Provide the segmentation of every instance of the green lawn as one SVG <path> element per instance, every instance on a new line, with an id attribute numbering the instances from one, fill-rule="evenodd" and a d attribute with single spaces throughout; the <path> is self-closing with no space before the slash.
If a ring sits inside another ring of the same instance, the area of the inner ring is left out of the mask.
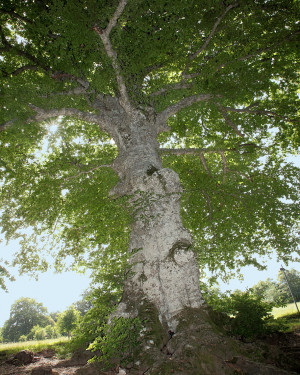
<path id="1" fill-rule="evenodd" d="M 291 303 L 286 306 L 287 307 L 273 308 L 272 313 L 275 318 L 284 317 L 282 316 L 297 314 L 297 310 L 295 304 L 293 303 Z M 300 311 L 300 302 L 297 302 L 297 304 Z M 299 317 L 300 319 L 300 314 Z"/>
<path id="2" fill-rule="evenodd" d="M 292 304 L 288 304 L 286 307 L 280 308 L 273 308 L 272 313 L 275 318 L 277 323 L 281 324 L 282 322 L 283 326 L 282 330 L 286 332 L 291 332 L 300 329 L 300 315 L 298 312 L 294 303 L 290 303 Z M 300 308 L 300 302 L 297 303 L 299 310 Z"/>
<path id="3" fill-rule="evenodd" d="M 68 339 L 67 337 L 61 337 L 61 338 L 36 341 L 35 340 L 23 342 L 9 343 L 0 343 L 0 352 L 5 352 L 8 354 L 14 353 L 23 350 L 27 349 L 36 352 L 46 349 L 55 348 L 61 344 L 65 343 L 69 340 Z"/>

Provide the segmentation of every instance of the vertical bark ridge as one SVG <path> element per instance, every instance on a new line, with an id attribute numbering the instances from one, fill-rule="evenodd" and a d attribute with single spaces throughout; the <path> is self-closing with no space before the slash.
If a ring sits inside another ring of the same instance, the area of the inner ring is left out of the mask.
<path id="1" fill-rule="evenodd" d="M 114 166 L 120 177 L 119 184 L 113 189 L 112 194 L 129 194 L 134 213 L 129 247 L 131 272 L 125 283 L 123 298 L 117 309 L 116 316 L 133 316 L 138 314 L 139 305 L 144 298 L 154 304 L 159 312 L 160 321 L 167 325 L 169 329 L 175 331 L 177 322 L 175 317 L 186 308 L 200 308 L 204 303 L 199 287 L 199 272 L 195 254 L 192 249 L 192 239 L 190 234 L 183 226 L 180 215 L 180 200 L 182 189 L 178 175 L 170 169 L 162 167 L 162 163 L 158 153 L 158 146 L 155 133 L 151 131 L 151 124 L 140 121 L 127 127 L 122 144 L 126 146 L 119 150 L 119 155 Z"/>

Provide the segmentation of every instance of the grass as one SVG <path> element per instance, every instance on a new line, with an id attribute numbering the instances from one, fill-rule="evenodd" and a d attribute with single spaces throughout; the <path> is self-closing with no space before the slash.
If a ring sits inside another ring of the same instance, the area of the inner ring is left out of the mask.
<path id="1" fill-rule="evenodd" d="M 277 324 L 282 325 L 282 329 L 279 329 L 285 332 L 291 332 L 295 330 L 299 330 L 300 328 L 300 316 L 294 303 L 291 303 L 287 305 L 288 306 L 277 308 L 273 308 L 272 313 L 276 320 Z M 300 310 L 300 302 L 297 302 L 298 307 Z"/>
<path id="2" fill-rule="evenodd" d="M 19 351 L 27 349 L 32 351 L 34 352 L 38 352 L 44 349 L 52 349 L 56 351 L 60 351 L 60 347 L 64 346 L 68 341 L 68 337 L 63 337 L 55 339 L 39 340 L 40 341 L 36 340 L 21 342 L 11 343 L 0 343 L 0 353 L 4 351 L 6 355 L 17 353 Z"/>
<path id="3" fill-rule="evenodd" d="M 284 317 L 284 316 L 297 314 L 298 312 L 294 303 L 290 303 L 285 307 L 273 308 L 272 313 L 272 314 L 275 318 L 276 319 L 280 317 Z M 297 304 L 300 311 L 300 302 L 297 302 Z"/>
<path id="4" fill-rule="evenodd" d="M 69 341 L 67 337 L 61 337 L 61 338 L 36 341 L 32 340 L 32 341 L 21 342 L 11 343 L 0 343 L 0 358 L 2 353 L 8 355 L 16 353 L 19 351 L 27 349 L 34 352 L 38 352 L 44 349 L 51 349 L 55 351 L 59 357 L 65 357 L 69 355 L 72 351 L 72 342 Z M 300 329 L 300 316 L 298 312 L 294 303 L 290 303 L 285 307 L 277 308 L 273 308 L 272 313 L 278 323 L 282 323 L 284 327 L 285 325 L 284 331 L 292 331 L 296 329 Z M 300 310 L 300 302 L 298 302 L 298 307 Z"/>

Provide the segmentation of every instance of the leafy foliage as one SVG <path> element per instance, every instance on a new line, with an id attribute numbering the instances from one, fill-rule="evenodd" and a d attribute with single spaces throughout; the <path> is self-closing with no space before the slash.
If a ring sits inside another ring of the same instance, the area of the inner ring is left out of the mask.
<path id="1" fill-rule="evenodd" d="M 84 316 L 93 306 L 93 297 L 92 295 L 93 291 L 88 289 L 81 294 L 81 296 L 82 298 L 73 304 L 76 310 L 80 312 L 81 316 Z"/>
<path id="2" fill-rule="evenodd" d="M 89 350 L 95 351 L 99 349 L 102 355 L 96 359 L 104 366 L 111 364 L 111 360 L 114 358 L 118 358 L 122 366 L 125 366 L 134 360 L 136 352 L 140 344 L 139 339 L 138 341 L 141 328 L 141 323 L 139 318 L 125 318 L 122 317 L 118 318 L 113 318 L 109 324 L 104 324 L 101 328 L 101 335 L 89 346 Z"/>
<path id="3" fill-rule="evenodd" d="M 255 294 L 263 298 L 263 300 L 270 303 L 270 302 L 275 304 L 275 306 L 282 306 L 284 303 L 286 299 L 284 295 L 280 292 L 278 285 L 279 284 L 269 278 L 268 277 L 266 281 L 261 281 L 255 285 L 251 288 Z"/>
<path id="4" fill-rule="evenodd" d="M 92 307 L 86 312 L 82 318 L 74 331 L 72 339 L 74 347 L 84 347 L 95 341 L 101 334 L 103 326 L 107 323 L 109 316 L 112 312 L 119 301 L 121 297 L 121 290 L 107 291 L 100 287 L 90 292 L 90 302 L 92 303 Z"/>
<path id="5" fill-rule="evenodd" d="M 54 323 L 48 315 L 47 309 L 40 303 L 30 298 L 26 298 L 22 297 L 15 302 L 11 307 L 10 313 L 10 317 L 4 324 L 2 332 L 4 342 L 5 341 L 18 341 L 20 337 L 24 335 L 28 335 L 34 326 L 44 327 L 48 325 L 53 325 Z"/>
<path id="6" fill-rule="evenodd" d="M 280 292 L 284 297 L 284 302 L 286 303 L 290 303 L 295 301 L 293 300 L 299 301 L 300 299 L 300 272 L 294 269 L 289 269 L 291 270 L 285 270 L 286 276 L 285 278 L 283 270 L 279 271 L 277 279 L 278 279 L 278 287 Z M 291 292 L 293 293 L 294 299 L 292 298 Z"/>
<path id="7" fill-rule="evenodd" d="M 15 280 L 14 279 L 14 277 L 10 275 L 9 271 L 4 267 L 0 265 L 0 288 L 6 291 L 7 291 L 7 288 L 5 284 L 5 279 L 9 279 L 11 281 Z"/>
<path id="8" fill-rule="evenodd" d="M 69 338 L 73 330 L 75 330 L 80 318 L 80 313 L 72 306 L 66 310 L 60 314 L 59 314 L 57 322 L 57 326 L 59 330 L 62 334 L 67 334 Z"/>
<path id="9" fill-rule="evenodd" d="M 26 337 L 29 339 L 38 340 L 42 340 L 46 339 L 46 332 L 45 328 L 43 328 L 38 325 L 35 325 L 31 330 L 28 336 Z M 18 339 L 20 340 L 18 341 L 22 341 L 22 340 Z"/>
<path id="10" fill-rule="evenodd" d="M 231 334 L 235 335 L 239 335 L 243 338 L 251 339 L 268 332 L 278 329 L 278 325 L 274 324 L 274 319 L 271 314 L 271 311 L 274 306 L 272 303 L 264 302 L 262 296 L 255 295 L 251 289 L 244 292 L 238 291 L 229 294 L 223 293 L 225 294 L 217 295 L 212 292 L 208 298 L 208 302 L 214 310 L 227 315 L 227 319 L 225 321 Z"/>
<path id="11" fill-rule="evenodd" d="M 288 284 L 282 270 L 279 271 L 277 279 L 277 282 L 269 278 L 265 281 L 261 281 L 257 284 L 252 287 L 253 292 L 260 296 L 267 302 L 272 302 L 276 304 L 276 306 L 281 306 L 281 305 L 294 302 L 293 295 L 296 301 L 300 301 L 300 272 L 294 269 L 290 269 L 285 271 L 287 276 Z M 293 296 L 290 294 L 292 289 Z"/>
<path id="12" fill-rule="evenodd" d="M 158 138 L 162 153 L 164 166 L 174 169 L 180 176 L 184 189 L 182 208 L 184 223 L 194 236 L 194 247 L 202 270 L 207 267 L 217 278 L 248 264 L 263 267 L 258 261 L 259 256 L 269 254 L 273 248 L 284 262 L 293 260 L 293 250 L 299 253 L 297 233 L 299 186 L 299 170 L 284 159 L 288 153 L 295 153 L 299 145 L 297 76 L 299 3 L 291 0 L 263 0 L 231 2 L 218 0 L 210 1 L 155 0 L 151 1 L 129 0 L 111 33 L 112 44 L 131 103 L 145 114 L 158 114 L 185 99 L 200 95 L 209 95 L 210 99 L 181 108 L 167 121 L 171 131 L 160 134 Z M 116 71 L 94 28 L 105 29 L 117 6 L 119 1 L 73 0 L 49 0 L 41 1 L 1 0 L 0 5 L 0 65 L 1 87 L 0 105 L 1 153 L 0 167 L 1 185 L 0 197 L 1 225 L 8 239 L 21 238 L 21 249 L 13 264 L 23 272 L 33 273 L 47 270 L 50 254 L 58 271 L 67 266 L 77 270 L 88 268 L 92 270 L 95 283 L 102 283 L 106 291 L 119 290 L 126 274 L 128 236 L 132 217 L 125 197 L 112 200 L 108 194 L 119 178 L 108 168 L 118 155 L 116 143 L 92 121 L 65 114 L 69 108 L 84 112 L 88 116 L 101 113 L 102 108 L 109 105 L 109 98 L 120 98 L 120 90 Z M 0 282 L 7 273 L 4 268 L 0 268 Z M 178 148 L 190 151 L 180 155 L 174 153 Z M 41 113 L 52 111 L 45 122 Z"/>

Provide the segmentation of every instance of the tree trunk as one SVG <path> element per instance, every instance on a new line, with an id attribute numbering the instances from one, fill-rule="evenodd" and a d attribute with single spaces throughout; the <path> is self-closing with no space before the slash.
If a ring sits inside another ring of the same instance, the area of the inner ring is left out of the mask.
<path id="1" fill-rule="evenodd" d="M 263 365 L 239 358 L 239 364 L 235 365 L 233 359 L 243 351 L 237 343 L 225 337 L 215 323 L 199 289 L 199 271 L 195 254 L 192 249 L 191 234 L 183 227 L 180 212 L 180 200 L 182 189 L 178 175 L 170 169 L 163 168 L 156 139 L 158 133 L 157 126 L 138 112 L 134 119 L 123 118 L 123 121 L 118 123 L 114 137 L 119 149 L 119 154 L 113 165 L 119 176 L 119 182 L 111 191 L 112 195 L 129 195 L 134 214 L 130 236 L 129 251 L 131 255 L 128 276 L 125 282 L 122 299 L 112 317 L 140 317 L 143 321 L 144 327 L 142 335 L 143 346 L 136 362 L 130 367 L 130 374 L 135 375 L 145 374 L 160 375 L 174 374 L 183 375 L 220 375 L 242 373 L 247 368 L 253 366 L 255 372 L 245 372 L 245 374 L 265 374 L 280 375 L 288 373 L 274 367 L 268 369 Z"/>
<path id="2" fill-rule="evenodd" d="M 180 215 L 180 200 L 182 189 L 178 175 L 170 169 L 163 168 L 158 152 L 158 146 L 156 139 L 155 127 L 141 116 L 138 121 L 132 122 L 127 126 L 123 125 L 126 130 L 126 137 L 122 134 L 122 145 L 119 141 L 119 155 L 114 165 L 120 177 L 120 183 L 113 189 L 113 193 L 124 194 L 129 194 L 134 213 L 130 238 L 129 251 L 132 255 L 130 261 L 131 267 L 129 277 L 125 283 L 123 297 L 116 313 L 117 316 L 133 316 L 138 314 L 139 303 L 144 299 L 152 303 L 158 309 L 160 322 L 166 325 L 169 330 L 175 331 L 177 323 L 176 316 L 187 307 L 198 308 L 204 303 L 199 287 L 199 274 L 196 257 L 191 247 L 192 241 L 190 234 L 183 226 Z"/>
<path id="3" fill-rule="evenodd" d="M 199 273 L 195 255 L 191 248 L 192 241 L 189 233 L 182 225 L 180 214 L 180 204 L 181 186 L 177 174 L 171 170 L 162 168 L 136 178 L 135 193 L 131 201 L 135 209 L 135 219 L 132 225 L 129 250 L 132 254 L 131 259 L 131 274 L 125 283 L 123 300 L 119 307 L 119 311 L 126 311 L 128 302 L 135 309 L 136 313 L 138 309 L 137 302 L 145 298 L 156 306 L 159 312 L 159 318 L 162 323 L 166 323 L 170 330 L 175 331 L 177 322 L 175 317 L 186 307 L 199 308 L 204 302 L 199 289 Z"/>

